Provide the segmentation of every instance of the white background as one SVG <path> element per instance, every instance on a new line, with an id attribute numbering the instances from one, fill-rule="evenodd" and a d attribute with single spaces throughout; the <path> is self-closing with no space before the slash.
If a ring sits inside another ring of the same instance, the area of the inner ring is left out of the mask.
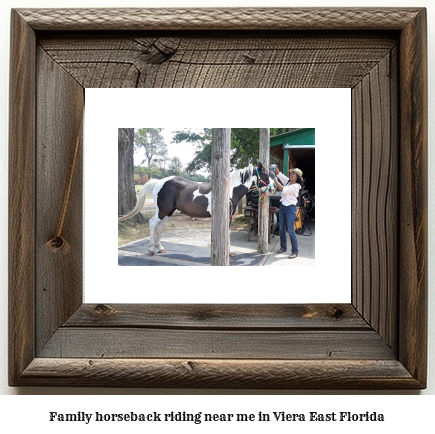
<path id="1" fill-rule="evenodd" d="M 431 423 L 434 405 L 435 377 L 434 371 L 435 351 L 433 314 L 435 307 L 433 294 L 434 268 L 432 261 L 435 245 L 435 236 L 429 224 L 430 249 L 429 254 L 429 386 L 425 391 L 386 392 L 382 391 L 355 391 L 353 396 L 343 396 L 352 392 L 317 391 L 318 394 L 327 394 L 332 396 L 293 396 L 293 394 L 304 395 L 304 392 L 292 391 L 223 391 L 233 396 L 194 396 L 200 394 L 213 395 L 222 391 L 168 390 L 141 390 L 69 388 L 8 388 L 7 383 L 7 183 L 8 92 L 9 16 L 11 7 L 96 7 L 199 6 L 293 6 L 303 7 L 314 6 L 360 6 L 389 7 L 423 6 L 428 8 L 429 50 L 429 140 L 430 146 L 429 175 L 430 183 L 435 182 L 433 151 L 431 140 L 435 126 L 433 99 L 435 85 L 432 75 L 434 68 L 434 37 L 435 9 L 433 1 L 413 1 L 409 0 L 379 1 L 361 0 L 352 4 L 348 1 L 308 0 L 290 1 L 240 0 L 208 1 L 182 0 L 145 1 L 141 0 L 72 0 L 65 2 L 51 0 L 31 1 L 3 0 L 0 5 L 1 65 L 0 94 L 1 98 L 0 115 L 1 128 L 0 133 L 0 202 L 3 206 L 0 210 L 0 305 L 0 393 L 7 395 L 29 395 L 42 394 L 47 396 L 0 396 L 0 427 L 12 430 L 28 429 L 49 432 L 75 432 L 86 429 L 98 432 L 94 425 L 87 426 L 74 424 L 52 425 L 48 423 L 48 411 L 97 411 L 101 409 L 124 411 L 143 411 L 164 408 L 170 410 L 211 409 L 224 412 L 229 409 L 242 412 L 263 407 L 272 411 L 291 411 L 295 409 L 306 411 L 340 411 L 344 408 L 356 411 L 376 410 L 387 413 L 388 419 L 385 424 L 331 425 L 303 425 L 304 432 L 318 432 L 325 429 L 336 432 L 365 432 L 385 432 L 392 429 L 395 433 L 422 430 L 425 423 Z M 163 396 L 126 396 L 120 399 L 109 397 L 94 397 L 88 395 L 113 393 L 131 395 L 185 394 L 190 395 L 181 397 Z M 103 425 L 104 432 L 117 432 L 128 427 L 130 432 L 146 432 L 147 428 L 141 425 L 135 428 L 117 424 L 113 426 Z M 228 431 L 240 432 L 240 425 L 223 425 L 216 424 L 206 432 Z M 173 427 L 178 431 L 197 431 L 205 427 L 179 424 Z M 434 190 L 430 187 L 429 218 L 433 219 Z M 301 426 L 284 424 L 278 430 L 287 433 Z M 250 428 L 265 431 L 264 425 L 256 424 Z M 259 395 L 254 397 L 238 397 L 240 393 Z M 397 394 L 402 396 L 381 396 L 385 394 Z M 61 397 L 51 396 L 58 394 L 67 396 Z M 415 394 L 432 396 L 420 397 Z M 273 425 L 275 431 L 279 425 Z M 85 396 L 71 397 L 78 394 Z"/>
<path id="2" fill-rule="evenodd" d="M 89 303 L 279 303 L 350 303 L 351 287 L 351 207 L 340 207 L 340 217 L 334 210 L 337 197 L 351 197 L 351 89 L 86 89 L 85 130 L 85 236 L 85 301 Z M 117 267 L 117 215 L 118 127 L 161 127 L 177 129 L 210 126 L 250 128 L 257 127 L 272 127 L 277 125 L 302 128 L 314 126 L 316 137 L 316 239 L 314 267 L 295 266 L 276 269 L 236 267 Z M 91 177 L 103 160 L 107 175 L 105 186 Z M 246 274 L 255 273 L 255 284 L 247 284 Z"/>

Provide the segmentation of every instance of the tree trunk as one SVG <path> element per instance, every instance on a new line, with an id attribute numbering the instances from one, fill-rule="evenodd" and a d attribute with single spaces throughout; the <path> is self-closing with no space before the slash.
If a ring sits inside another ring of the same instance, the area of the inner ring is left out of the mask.
<path id="1" fill-rule="evenodd" d="M 230 153 L 231 129 L 227 128 L 213 128 L 212 155 L 212 182 L 211 180 L 212 196 L 211 241 L 211 266 L 229 266 L 229 248 L 230 244 L 229 225 L 230 210 L 229 206 L 230 190 Z"/>
<path id="2" fill-rule="evenodd" d="M 133 156 L 134 152 L 134 129 L 130 128 L 119 128 L 118 131 L 118 216 L 124 215 L 134 208 L 136 201 L 136 196 L 134 180 L 134 160 Z M 143 223 L 144 221 L 142 214 L 138 214 L 130 220 L 132 222 Z"/>
<path id="3" fill-rule="evenodd" d="M 263 201 L 259 202 L 258 213 L 258 252 L 264 254 L 268 252 L 269 245 L 268 242 L 269 218 L 269 199 L 267 195 L 264 195 Z M 270 158 L 270 129 L 266 128 L 260 128 L 260 137 L 259 158 L 265 169 L 268 170 Z"/>

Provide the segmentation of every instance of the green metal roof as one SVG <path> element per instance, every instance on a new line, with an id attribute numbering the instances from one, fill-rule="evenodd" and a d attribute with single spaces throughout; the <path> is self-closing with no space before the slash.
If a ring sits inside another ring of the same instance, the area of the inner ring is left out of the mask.
<path id="1" fill-rule="evenodd" d="M 270 137 L 270 146 L 280 146 L 283 148 L 290 148 L 315 147 L 315 128 L 299 128 L 292 131 L 275 136 Z"/>

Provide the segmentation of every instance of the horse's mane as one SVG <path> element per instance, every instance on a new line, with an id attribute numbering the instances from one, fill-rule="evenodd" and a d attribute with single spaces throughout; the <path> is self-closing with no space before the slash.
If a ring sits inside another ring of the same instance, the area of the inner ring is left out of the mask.
<path id="1" fill-rule="evenodd" d="M 230 177 L 231 184 L 230 189 L 231 187 L 231 190 L 240 185 L 242 185 L 246 183 L 252 176 L 254 168 L 252 165 L 250 165 L 242 169 L 233 170 L 231 173 L 231 179 Z"/>

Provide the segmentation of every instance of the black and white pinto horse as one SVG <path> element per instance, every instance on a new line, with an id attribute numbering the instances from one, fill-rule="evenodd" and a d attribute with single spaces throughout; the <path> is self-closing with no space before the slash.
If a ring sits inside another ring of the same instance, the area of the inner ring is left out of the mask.
<path id="1" fill-rule="evenodd" d="M 156 206 L 156 214 L 149 220 L 150 232 L 149 255 L 166 252 L 161 243 L 161 236 L 163 228 L 176 209 L 191 217 L 203 218 L 211 217 L 211 205 L 212 201 L 211 182 L 198 183 L 178 176 L 171 176 L 160 180 L 152 179 L 146 183 L 139 194 L 135 208 L 125 216 L 118 217 L 118 221 L 126 220 L 138 214 L 144 206 L 146 195 L 152 193 L 154 202 Z M 240 199 L 253 187 L 257 187 L 261 195 L 268 194 L 273 195 L 275 191 L 275 186 L 274 182 L 265 171 L 261 163 L 256 167 L 250 165 L 243 169 L 231 171 L 230 199 L 230 219 L 235 212 Z M 235 253 L 230 248 L 230 255 L 234 257 Z"/>

